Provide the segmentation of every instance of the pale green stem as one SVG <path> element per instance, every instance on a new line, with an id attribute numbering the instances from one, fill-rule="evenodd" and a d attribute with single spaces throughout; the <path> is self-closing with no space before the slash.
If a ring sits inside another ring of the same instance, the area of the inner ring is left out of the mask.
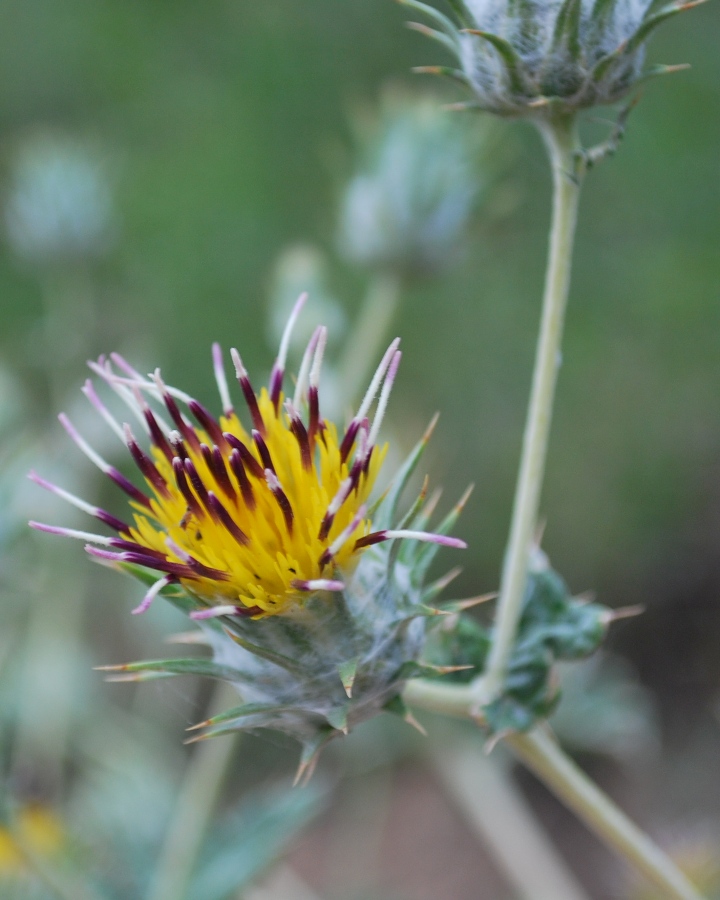
<path id="1" fill-rule="evenodd" d="M 484 705 L 495 699 L 502 690 L 515 639 L 526 584 L 530 550 L 536 528 L 558 370 L 561 359 L 561 340 L 570 279 L 571 261 L 580 189 L 580 176 L 577 153 L 579 146 L 574 118 L 568 117 L 546 124 L 542 130 L 548 150 L 553 171 L 553 211 L 541 324 L 538 340 L 530 401 L 525 429 L 509 539 L 502 572 L 494 638 L 485 673 L 476 684 L 478 704 Z"/>
<path id="2" fill-rule="evenodd" d="M 365 389 L 368 380 L 381 355 L 400 300 L 401 284 L 399 276 L 390 272 L 378 274 L 372 279 L 364 302 L 356 322 L 353 327 L 348 347 L 344 353 L 339 380 L 340 388 L 339 395 L 345 401 L 357 399 Z"/>
<path id="3" fill-rule="evenodd" d="M 563 751 L 546 726 L 541 726 L 526 734 L 517 733 L 507 737 L 506 741 L 517 757 L 577 815 L 592 830 L 615 849 L 641 872 L 666 896 L 678 900 L 702 900 L 702 896 L 670 858 L 605 795 Z"/>
<path id="4" fill-rule="evenodd" d="M 587 893 L 564 863 L 514 781 L 506 754 L 497 752 L 488 758 L 479 741 L 466 738 L 445 743 L 441 740 L 436 743 L 432 752 L 434 767 L 452 799 L 482 843 L 491 853 L 518 900 L 589 900 Z"/>
<path id="5" fill-rule="evenodd" d="M 564 752 L 543 725 L 527 734 L 509 734 L 503 739 L 516 756 L 571 810 L 605 843 L 646 876 L 664 896 L 673 900 L 702 900 L 702 896 L 670 858 L 641 831 L 626 815 Z M 444 685 L 418 679 L 408 682 L 402 696 L 408 705 L 455 717 L 465 717 L 481 723 L 481 716 L 477 714 L 474 693 L 469 685 Z"/>
<path id="6" fill-rule="evenodd" d="M 173 816 L 155 873 L 148 892 L 148 900 L 183 900 L 216 805 L 217 800 L 235 751 L 238 733 L 234 732 L 226 736 L 215 738 L 199 743 L 190 761 L 177 799 Z M 231 685 L 221 682 L 216 690 L 210 707 L 215 713 L 237 703 L 237 693 Z"/>

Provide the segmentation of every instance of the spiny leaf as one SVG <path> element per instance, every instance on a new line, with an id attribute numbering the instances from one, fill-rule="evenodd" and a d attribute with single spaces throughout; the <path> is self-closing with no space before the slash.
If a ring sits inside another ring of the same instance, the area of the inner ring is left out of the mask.
<path id="1" fill-rule="evenodd" d="M 246 703 L 223 712 L 195 725 L 189 727 L 187 730 L 192 731 L 214 726 L 220 724 L 249 716 L 286 712 L 295 709 L 293 706 L 285 705 L 254 703 Z"/>
<path id="2" fill-rule="evenodd" d="M 464 1 L 465 0 L 448 0 L 449 4 L 463 25 L 469 25 L 471 21 L 471 17 L 468 9 Z"/>
<path id="3" fill-rule="evenodd" d="M 224 631 L 235 643 L 257 656 L 277 665 L 286 670 L 294 674 L 307 677 L 308 673 L 307 669 L 292 659 L 282 654 L 276 652 L 247 640 L 229 629 L 225 628 Z"/>
<path id="4" fill-rule="evenodd" d="M 512 91 L 518 94 L 524 94 L 526 90 L 526 81 L 524 75 L 524 68 L 520 57 L 508 41 L 495 34 L 477 29 L 465 29 L 465 32 L 476 36 L 484 40 L 493 46 L 505 64 Z"/>
<path id="5" fill-rule="evenodd" d="M 401 696 L 397 695 L 387 702 L 383 708 L 386 712 L 397 716 L 420 732 L 423 736 L 427 736 L 427 732 L 423 727 L 415 718 L 404 702 Z"/>
<path id="6" fill-rule="evenodd" d="M 425 74 L 449 78 L 449 79 L 461 84 L 466 87 L 470 84 L 464 72 L 460 69 L 444 66 L 435 66 L 419 66 L 411 68 L 414 74 Z"/>
<path id="7" fill-rule="evenodd" d="M 293 784 L 293 786 L 302 785 L 306 785 L 312 776 L 321 751 L 326 744 L 336 736 L 337 732 L 333 727 L 329 726 L 328 727 L 319 729 L 315 736 L 309 739 L 304 742 L 300 760 Z"/>
<path id="8" fill-rule="evenodd" d="M 338 673 L 348 698 L 351 698 L 353 686 L 357 672 L 357 668 L 360 661 L 360 656 L 342 663 L 338 669 Z"/>
<path id="9" fill-rule="evenodd" d="M 566 45 L 573 59 L 577 59 L 580 53 L 579 29 L 582 4 L 581 0 L 564 0 L 557 17 L 553 38 L 553 52 Z"/>
<path id="10" fill-rule="evenodd" d="M 441 594 L 447 587 L 451 583 L 462 573 L 462 567 L 456 567 L 423 589 L 422 596 L 422 603 L 428 604 Z M 446 610 L 447 606 L 441 605 L 441 610 Z"/>
<path id="11" fill-rule="evenodd" d="M 422 582 L 428 569 L 442 545 L 435 543 L 427 542 L 417 553 L 413 567 L 413 577 Z M 471 484 L 450 512 L 434 530 L 438 535 L 447 535 L 452 530 L 464 508 L 475 486 Z"/>
<path id="12" fill-rule="evenodd" d="M 220 665 L 208 660 L 183 658 L 185 659 L 173 659 L 151 660 L 118 665 L 97 667 L 97 671 L 123 673 L 146 672 L 157 672 L 169 675 L 196 675 L 230 681 L 248 680 L 249 676 L 244 672 L 225 665 Z"/>
<path id="13" fill-rule="evenodd" d="M 406 27 L 423 35 L 441 44 L 454 55 L 457 55 L 458 49 L 456 42 L 444 33 L 431 28 L 423 24 L 414 22 L 407 22 Z"/>
<path id="14" fill-rule="evenodd" d="M 451 38 L 456 39 L 457 35 L 457 29 L 454 23 L 446 16 L 438 10 L 418 0 L 396 0 L 402 5 L 410 8 L 422 13 L 432 20 Z"/>
<path id="15" fill-rule="evenodd" d="M 440 415 L 436 414 L 421 439 L 414 448 L 396 475 L 387 491 L 380 500 L 374 509 L 369 514 L 373 522 L 373 528 L 377 530 L 388 529 L 392 527 L 395 520 L 397 507 L 399 500 L 428 444 Z"/>
<path id="16" fill-rule="evenodd" d="M 348 733 L 348 714 L 350 706 L 348 703 L 331 709 L 324 714 L 325 718 L 333 728 L 346 734 Z"/>
<path id="17" fill-rule="evenodd" d="M 690 2 L 682 3 L 673 3 L 661 9 L 656 14 L 646 17 L 636 32 L 628 41 L 626 50 L 629 53 L 638 47 L 650 34 L 657 27 L 663 22 L 677 14 L 695 7 L 707 2 L 707 0 L 690 0 Z"/>

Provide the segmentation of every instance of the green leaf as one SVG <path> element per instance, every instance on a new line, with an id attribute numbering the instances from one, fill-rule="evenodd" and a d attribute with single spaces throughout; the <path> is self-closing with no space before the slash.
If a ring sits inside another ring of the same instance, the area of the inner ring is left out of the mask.
<path id="1" fill-rule="evenodd" d="M 418 0 L 397 0 L 402 5 L 415 10 L 427 16 L 451 38 L 455 40 L 456 48 L 457 46 L 457 29 L 454 23 L 446 16 L 438 10 Z"/>
<path id="2" fill-rule="evenodd" d="M 494 47 L 505 65 L 511 87 L 514 93 L 523 95 L 527 94 L 527 88 L 523 65 L 520 57 L 509 42 L 497 35 L 477 29 L 466 29 L 467 33 L 477 36 Z"/>
<path id="3" fill-rule="evenodd" d="M 195 730 L 213 726 L 250 716 L 261 715 L 286 712 L 295 709 L 296 707 L 285 705 L 254 703 L 247 703 L 230 709 L 210 718 L 205 721 L 194 726 L 187 730 Z"/>
<path id="4" fill-rule="evenodd" d="M 396 475 L 386 493 L 380 499 L 370 514 L 372 519 L 374 530 L 390 529 L 395 521 L 397 513 L 397 508 L 400 498 L 410 479 L 429 442 L 439 416 L 435 415 L 425 433 L 409 455 Z"/>
<path id="5" fill-rule="evenodd" d="M 431 28 L 421 23 L 411 22 L 407 22 L 406 27 L 423 35 L 441 44 L 455 56 L 457 55 L 459 49 L 455 40 L 449 37 L 444 33 Z"/>
<path id="6" fill-rule="evenodd" d="M 356 657 L 345 662 L 338 667 L 338 674 L 349 699 L 352 695 L 352 690 L 357 672 L 357 668 L 360 661 L 360 657 Z"/>
<path id="7" fill-rule="evenodd" d="M 628 41 L 625 50 L 626 53 L 631 53 L 661 24 L 668 19 L 680 13 L 702 4 L 708 0 L 691 0 L 691 2 L 681 3 L 673 3 L 660 9 L 658 12 L 645 18 L 635 33 Z"/>
<path id="8" fill-rule="evenodd" d="M 310 786 L 302 791 L 276 791 L 244 799 L 240 811 L 225 821 L 211 832 L 201 854 L 200 863 L 187 892 L 186 900 L 228 900 L 246 887 L 277 859 L 281 856 L 287 845 L 326 805 L 325 791 Z"/>
<path id="9" fill-rule="evenodd" d="M 277 665 L 289 672 L 306 678 L 309 674 L 306 668 L 289 657 L 252 642 L 227 628 L 223 630 L 234 642 L 248 651 L 259 657 Z"/>
<path id="10" fill-rule="evenodd" d="M 564 0 L 557 17 L 554 32 L 551 52 L 555 52 L 563 46 L 567 47 L 572 58 L 577 61 L 581 51 L 579 36 L 580 17 L 582 5 L 582 0 Z"/>
<path id="11" fill-rule="evenodd" d="M 241 671 L 228 666 L 217 664 L 209 660 L 185 658 L 176 659 L 150 660 L 119 665 L 98 667 L 98 671 L 122 673 L 145 672 L 157 672 L 169 675 L 195 675 L 229 681 L 246 681 L 253 677 Z"/>

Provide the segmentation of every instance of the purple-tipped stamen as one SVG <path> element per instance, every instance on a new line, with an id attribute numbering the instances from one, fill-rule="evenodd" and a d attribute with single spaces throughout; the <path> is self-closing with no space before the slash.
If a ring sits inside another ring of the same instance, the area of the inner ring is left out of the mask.
<path id="1" fill-rule="evenodd" d="M 190 613 L 189 617 L 194 620 L 202 620 L 230 615 L 245 617 L 249 617 L 257 615 L 264 611 L 258 606 L 246 607 L 230 605 L 220 605 L 213 607 L 200 610 L 196 610 Z"/>
<path id="2" fill-rule="evenodd" d="M 213 514 L 209 505 L 208 492 L 192 460 L 188 458 L 184 462 L 185 471 L 196 494 L 209 514 L 214 518 Z"/>
<path id="3" fill-rule="evenodd" d="M 402 356 L 401 351 L 395 351 L 385 377 L 378 404 L 369 437 L 369 443 L 371 447 L 376 444 L 380 429 L 387 407 L 390 395 Z"/>
<path id="4" fill-rule="evenodd" d="M 346 461 L 350 453 L 360 426 L 360 421 L 354 418 L 350 423 L 344 436 L 340 446 L 340 455 L 342 463 Z"/>
<path id="5" fill-rule="evenodd" d="M 246 506 L 250 510 L 254 510 L 256 506 L 256 502 L 253 490 L 243 464 L 240 452 L 236 449 L 233 449 L 230 456 L 230 466 L 240 488 L 243 500 Z"/>
<path id="6" fill-rule="evenodd" d="M 136 464 L 143 475 L 147 480 L 158 492 L 162 496 L 167 499 L 172 496 L 163 477 L 153 462 L 143 451 L 138 444 L 127 422 L 124 426 L 124 435 L 127 446 Z"/>
<path id="7" fill-rule="evenodd" d="M 113 546 L 113 538 L 83 531 L 68 528 L 59 526 L 54 526 L 32 520 L 28 522 L 29 526 L 35 530 L 45 533 L 78 539 L 103 546 Z"/>
<path id="8" fill-rule="evenodd" d="M 448 547 L 463 549 L 467 548 L 466 542 L 458 538 L 426 532 L 407 530 L 383 530 L 366 535 L 355 542 L 355 551 L 387 540 L 400 539 L 407 539 L 433 543 Z"/>
<path id="9" fill-rule="evenodd" d="M 170 434 L 169 439 L 173 453 L 173 461 L 175 457 L 179 457 L 182 461 L 190 456 L 183 441 L 182 436 L 178 431 L 172 431 Z"/>
<path id="10" fill-rule="evenodd" d="M 236 499 L 237 494 L 232 484 L 227 471 L 222 453 L 216 445 L 211 449 L 206 445 L 202 443 L 201 448 L 203 458 L 208 468 L 225 495 L 232 500 Z"/>
<path id="11" fill-rule="evenodd" d="M 276 472 L 273 461 L 266 443 L 262 435 L 257 430 L 253 430 L 252 433 L 253 440 L 256 446 L 261 459 L 263 471 L 268 469 L 274 473 Z"/>
<path id="12" fill-rule="evenodd" d="M 367 511 L 365 504 L 358 509 L 354 517 L 348 525 L 326 549 L 320 558 L 319 562 L 320 568 L 327 566 L 347 542 L 365 517 Z"/>
<path id="13" fill-rule="evenodd" d="M 172 419 L 183 438 L 194 451 L 199 453 L 200 442 L 193 427 L 186 421 L 175 401 L 162 380 L 159 369 L 156 369 L 153 377 L 158 390 L 165 405 Z"/>
<path id="14" fill-rule="evenodd" d="M 92 380 L 88 378 L 81 389 L 83 394 L 86 396 L 91 404 L 117 436 L 124 442 L 123 428 L 107 408 L 98 395 L 94 387 Z"/>
<path id="15" fill-rule="evenodd" d="M 318 536 L 319 540 L 325 540 L 331 530 L 335 517 L 342 506 L 358 484 L 360 472 L 362 467 L 358 459 L 354 465 L 350 475 L 344 479 L 335 495 L 330 503 L 322 521 Z"/>
<path id="16" fill-rule="evenodd" d="M 269 387 L 269 393 L 277 414 L 284 376 L 287 357 L 292 333 L 298 318 L 308 296 L 306 291 L 298 297 L 289 317 L 283 333 L 277 358 L 272 368 Z"/>
<path id="17" fill-rule="evenodd" d="M 341 591 L 345 589 L 345 584 L 341 581 L 325 579 L 305 580 L 295 579 L 290 582 L 291 587 L 299 591 L 305 592 L 328 591 Z"/>
<path id="18" fill-rule="evenodd" d="M 390 344 L 373 376 L 370 384 L 357 413 L 351 421 L 341 444 L 341 457 L 344 462 L 349 455 L 351 448 L 361 422 L 366 417 L 389 368 L 394 358 L 401 339 L 396 337 Z"/>
<path id="19" fill-rule="evenodd" d="M 145 405 L 143 412 L 146 423 L 153 443 L 163 454 L 170 464 L 177 454 L 170 445 L 158 422 L 157 418 L 149 407 Z"/>
<path id="20" fill-rule="evenodd" d="M 226 432 L 224 436 L 231 447 L 238 451 L 243 464 L 255 478 L 264 479 L 263 467 L 260 464 L 254 457 L 247 446 L 239 439 L 230 433 Z"/>
<path id="21" fill-rule="evenodd" d="M 205 512 L 199 504 L 188 483 L 184 467 L 186 460 L 176 457 L 173 461 L 173 468 L 177 486 L 187 504 L 189 509 L 196 517 L 201 519 L 205 517 Z"/>
<path id="22" fill-rule="evenodd" d="M 124 562 L 167 573 L 182 578 L 193 579 L 197 577 L 195 572 L 187 565 L 175 563 L 169 560 L 146 555 L 142 553 L 128 551 L 117 553 L 105 550 L 88 544 L 85 549 L 88 554 L 97 558 L 116 563 Z"/>
<path id="23" fill-rule="evenodd" d="M 308 398 L 309 414 L 308 434 L 311 447 L 313 446 L 321 425 L 319 406 L 319 382 L 323 358 L 327 340 L 327 330 L 323 325 L 320 330 L 309 376 Z"/>
<path id="24" fill-rule="evenodd" d="M 226 417 L 231 417 L 234 412 L 233 405 L 230 396 L 221 347 L 219 343 L 215 342 L 212 346 L 212 354 L 214 374 L 224 412 Z"/>
<path id="25" fill-rule="evenodd" d="M 292 534 L 294 515 L 291 504 L 280 483 L 275 473 L 270 468 L 266 468 L 264 473 L 267 484 L 277 501 L 284 516 L 287 530 Z"/>
<path id="26" fill-rule="evenodd" d="M 285 404 L 290 420 L 290 428 L 298 443 L 301 455 L 301 461 L 304 469 L 309 472 L 312 468 L 312 456 L 308 433 L 298 412 L 289 399 Z"/>
<path id="27" fill-rule="evenodd" d="M 142 409 L 137 403 L 131 391 L 125 386 L 124 382 L 112 369 L 110 363 L 106 360 L 104 356 L 100 356 L 97 362 L 90 360 L 87 363 L 90 369 L 108 385 L 123 401 L 133 414 L 137 417 L 138 421 L 144 424 Z"/>
<path id="28" fill-rule="evenodd" d="M 322 326 L 318 326 L 313 333 L 308 344 L 303 356 L 297 379 L 296 388 L 293 400 L 293 405 L 298 409 L 306 397 L 309 375 L 315 351 L 322 331 Z"/>
<path id="29" fill-rule="evenodd" d="M 174 576 L 168 575 L 162 578 L 152 585 L 145 595 L 143 599 L 139 605 L 130 612 L 134 615 L 141 614 L 148 610 L 156 596 L 160 593 L 162 589 L 175 581 Z"/>
<path id="30" fill-rule="evenodd" d="M 27 475 L 29 479 L 41 487 L 60 497 L 82 511 L 96 518 L 115 530 L 122 533 L 129 533 L 130 526 L 110 513 L 96 506 L 90 504 L 60 487 L 42 478 L 36 472 L 32 471 Z"/>
<path id="31" fill-rule="evenodd" d="M 248 537 L 234 521 L 224 506 L 213 492 L 209 490 L 208 495 L 209 503 L 217 519 L 240 545 L 247 546 L 250 542 Z"/>
<path id="32" fill-rule="evenodd" d="M 240 385 L 254 425 L 255 429 L 264 434 L 266 433 L 265 425 L 258 404 L 257 399 L 247 373 L 237 349 L 233 348 L 230 351 L 236 374 L 236 377 Z"/>
<path id="33" fill-rule="evenodd" d="M 167 535 L 164 542 L 169 551 L 179 557 L 193 571 L 195 575 L 213 580 L 226 581 L 231 579 L 230 573 L 207 566 L 182 548 Z"/>
<path id="34" fill-rule="evenodd" d="M 197 400 L 192 400 L 188 405 L 190 410 L 202 427 L 212 439 L 215 444 L 222 445 L 224 441 L 222 430 L 217 422 L 210 412 L 201 404 Z"/>

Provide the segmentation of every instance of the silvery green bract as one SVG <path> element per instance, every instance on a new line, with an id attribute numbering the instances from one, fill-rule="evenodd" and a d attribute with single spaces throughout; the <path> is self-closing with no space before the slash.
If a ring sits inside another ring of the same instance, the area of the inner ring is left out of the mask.
<path id="1" fill-rule="evenodd" d="M 643 72 L 646 38 L 666 19 L 703 1 L 661 3 L 656 0 L 451 0 L 458 23 L 418 0 L 399 0 L 402 4 L 426 15 L 434 27 L 412 26 L 445 45 L 460 62 L 457 70 L 433 67 L 438 73 L 452 75 L 468 85 L 475 94 L 474 106 L 506 117 L 555 115 L 618 101 L 642 78 L 671 71 L 678 67 L 662 66 Z"/>

